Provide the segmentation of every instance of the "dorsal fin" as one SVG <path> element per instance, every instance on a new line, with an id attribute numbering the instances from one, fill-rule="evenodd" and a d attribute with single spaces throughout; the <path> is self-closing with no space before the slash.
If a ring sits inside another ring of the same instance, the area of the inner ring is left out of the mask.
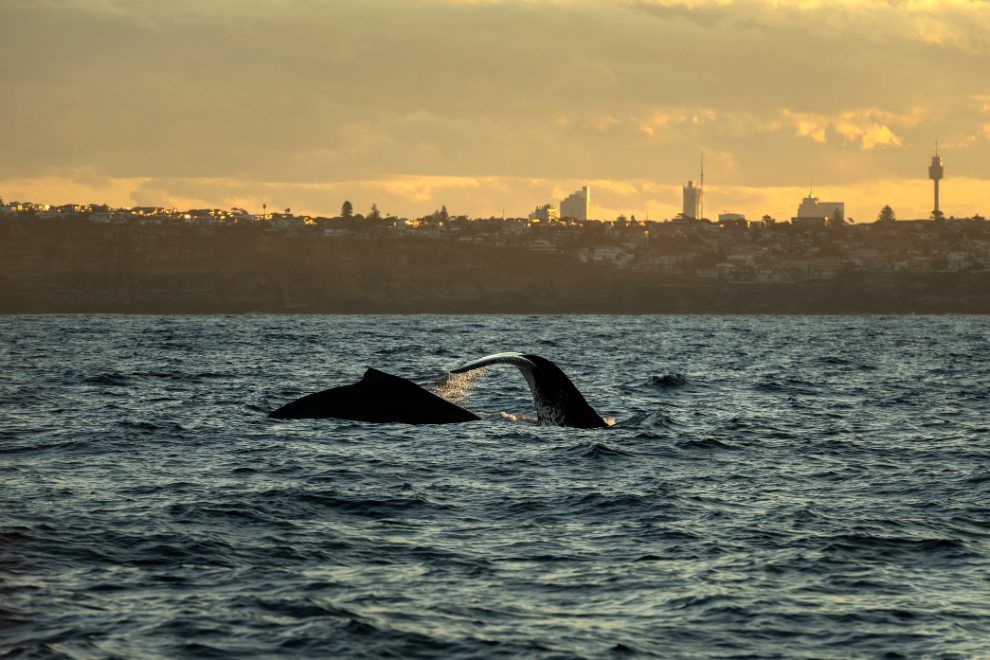
<path id="1" fill-rule="evenodd" d="M 367 367 L 365 372 L 362 377 L 361 381 L 369 384 L 374 383 L 394 382 L 396 380 L 402 380 L 395 376 L 371 367 Z"/>
<path id="2" fill-rule="evenodd" d="M 436 424 L 472 421 L 479 419 L 477 415 L 440 397 L 409 380 L 372 368 L 367 368 L 361 380 L 356 383 L 336 387 L 299 398 L 270 413 L 272 417 L 286 419 L 311 418 L 334 418 L 373 422 L 396 422 L 414 424 Z"/>

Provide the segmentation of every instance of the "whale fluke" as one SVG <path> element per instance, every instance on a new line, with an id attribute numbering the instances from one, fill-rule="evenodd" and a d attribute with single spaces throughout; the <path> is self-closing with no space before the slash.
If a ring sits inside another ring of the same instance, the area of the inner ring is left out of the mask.
<path id="1" fill-rule="evenodd" d="M 521 370 L 531 390 L 537 410 L 539 424 L 581 428 L 600 428 L 609 426 L 592 408 L 564 372 L 551 362 L 537 355 L 510 352 L 490 355 L 473 361 L 454 369 L 451 373 L 462 373 L 492 365 L 507 364 L 514 365 Z"/>
<path id="2" fill-rule="evenodd" d="M 289 403 L 270 413 L 269 417 L 284 419 L 319 418 L 334 418 L 368 422 L 388 422 L 414 424 L 439 424 L 472 421 L 480 419 L 477 415 L 446 400 L 405 379 L 369 367 L 359 382 L 326 390 L 305 396 Z"/>

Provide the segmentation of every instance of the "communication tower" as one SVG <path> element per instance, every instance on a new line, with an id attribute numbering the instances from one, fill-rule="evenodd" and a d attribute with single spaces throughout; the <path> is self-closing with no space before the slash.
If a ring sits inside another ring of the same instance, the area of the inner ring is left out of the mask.
<path id="1" fill-rule="evenodd" d="M 938 144 L 936 141 L 935 146 L 935 154 L 932 158 L 931 164 L 929 168 L 929 177 L 934 183 L 934 207 L 933 214 L 936 218 L 941 216 L 939 201 L 939 181 L 944 177 L 944 170 L 942 158 L 938 154 Z"/>

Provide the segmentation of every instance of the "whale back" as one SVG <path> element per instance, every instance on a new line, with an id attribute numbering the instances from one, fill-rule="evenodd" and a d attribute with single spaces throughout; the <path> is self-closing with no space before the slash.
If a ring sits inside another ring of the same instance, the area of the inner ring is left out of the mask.
<path id="1" fill-rule="evenodd" d="M 293 401 L 270 413 L 270 417 L 284 419 L 319 418 L 334 418 L 368 422 L 388 422 L 414 424 L 443 424 L 478 420 L 479 416 L 430 392 L 410 381 L 369 367 L 359 382 L 314 393 Z"/>
<path id="2" fill-rule="evenodd" d="M 454 369 L 451 373 L 462 373 L 476 369 L 499 364 L 510 364 L 519 368 L 529 385 L 537 411 L 539 425 L 548 425 L 581 428 L 602 428 L 608 425 L 587 402 L 582 394 L 564 372 L 551 361 L 533 354 L 511 353 L 500 353 L 481 358 Z"/>

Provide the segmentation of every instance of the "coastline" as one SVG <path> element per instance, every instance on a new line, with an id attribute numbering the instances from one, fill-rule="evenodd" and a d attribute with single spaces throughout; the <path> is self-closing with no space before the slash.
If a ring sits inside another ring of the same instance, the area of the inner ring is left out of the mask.
<path id="1" fill-rule="evenodd" d="M 580 285 L 505 289 L 487 293 L 462 286 L 439 290 L 431 283 L 346 289 L 333 289 L 308 298 L 291 289 L 279 289 L 255 300 L 239 299 L 223 289 L 199 290 L 192 296 L 182 289 L 158 290 L 153 296 L 142 290 L 123 291 L 117 288 L 72 290 L 20 297 L 0 293 L 0 314 L 143 314 L 147 315 L 338 314 L 547 315 L 885 315 L 990 314 L 990 272 L 960 273 L 913 274 L 846 278 L 837 282 L 778 284 L 744 283 L 654 283 L 614 277 L 591 288 Z"/>

